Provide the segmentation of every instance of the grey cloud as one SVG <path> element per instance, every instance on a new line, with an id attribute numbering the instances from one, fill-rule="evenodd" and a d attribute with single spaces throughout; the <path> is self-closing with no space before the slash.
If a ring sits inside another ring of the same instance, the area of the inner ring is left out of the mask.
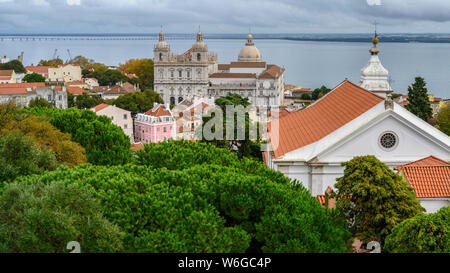
<path id="1" fill-rule="evenodd" d="M 441 32 L 450 32 L 450 0 L 382 0 L 383 6 L 369 6 L 365 0 L 304 0 L 300 1 L 290 0 L 227 0 L 191 0 L 187 1 L 173 0 L 80 0 L 81 5 L 68 5 L 66 0 L 45 0 L 50 4 L 46 6 L 33 5 L 31 0 L 14 0 L 10 1 L 0 1 L 0 33 L 57 33 L 66 32 L 79 33 L 102 32 L 129 32 L 134 33 L 158 31 L 160 25 L 164 25 L 167 32 L 194 32 L 198 24 L 206 32 L 226 32 L 231 33 L 246 32 L 250 26 L 254 32 L 289 32 L 294 33 L 317 32 L 328 33 L 366 32 L 370 29 L 372 21 L 379 21 L 384 32 L 432 32 L 437 29 Z"/>

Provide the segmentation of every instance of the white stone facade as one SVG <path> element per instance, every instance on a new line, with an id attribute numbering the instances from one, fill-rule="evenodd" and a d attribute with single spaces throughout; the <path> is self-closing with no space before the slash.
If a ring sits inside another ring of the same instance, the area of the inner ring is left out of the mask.
<path id="1" fill-rule="evenodd" d="M 166 43 L 164 34 L 161 30 L 159 40 L 154 49 L 154 90 L 160 94 L 165 103 L 177 104 L 186 99 L 190 100 L 195 96 L 204 98 L 212 103 L 218 98 L 233 93 L 249 98 L 250 102 L 256 106 L 262 106 L 283 105 L 284 69 L 274 65 L 269 65 L 262 61 L 260 52 L 254 45 L 252 36 L 248 35 L 246 44 L 239 54 L 238 61 L 227 65 L 217 65 L 217 54 L 208 52 L 208 47 L 204 44 L 202 32 L 197 33 L 197 41 L 190 50 L 178 56 L 170 52 L 170 46 Z"/>

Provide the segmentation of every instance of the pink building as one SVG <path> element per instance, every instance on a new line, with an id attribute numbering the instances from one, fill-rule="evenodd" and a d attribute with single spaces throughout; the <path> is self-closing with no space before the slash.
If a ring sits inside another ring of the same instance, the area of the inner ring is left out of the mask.
<path id="1" fill-rule="evenodd" d="M 135 142 L 147 143 L 165 141 L 176 138 L 176 123 L 171 111 L 168 106 L 163 105 L 159 104 L 155 104 L 155 106 L 150 110 L 143 114 L 137 114 L 135 121 Z"/>

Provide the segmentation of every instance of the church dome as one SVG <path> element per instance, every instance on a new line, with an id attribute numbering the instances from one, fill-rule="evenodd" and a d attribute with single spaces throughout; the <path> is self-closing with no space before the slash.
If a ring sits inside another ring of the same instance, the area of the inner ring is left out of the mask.
<path id="1" fill-rule="evenodd" d="M 160 51 L 169 51 L 170 49 L 168 44 L 166 43 L 165 38 L 165 33 L 161 30 L 159 34 L 159 40 L 155 47 L 155 50 Z"/>
<path id="2" fill-rule="evenodd" d="M 208 50 L 208 48 L 205 44 L 203 40 L 203 36 L 202 31 L 201 33 L 199 29 L 199 32 L 197 34 L 197 42 L 193 45 L 192 50 L 192 51 L 199 52 L 207 52 Z"/>
<path id="3" fill-rule="evenodd" d="M 261 53 L 258 49 L 254 44 L 253 39 L 253 37 L 250 33 L 247 37 L 247 42 L 240 52 L 238 57 L 238 61 L 243 62 L 260 62 L 262 59 Z"/>
<path id="4" fill-rule="evenodd" d="M 371 56 L 369 62 L 361 71 L 361 79 L 360 86 L 370 91 L 380 94 L 385 94 L 392 92 L 391 87 L 389 83 L 389 71 L 383 67 L 378 55 L 380 51 L 377 47 L 379 40 L 376 32 L 373 41 L 372 39 L 373 46 L 370 50 Z"/>

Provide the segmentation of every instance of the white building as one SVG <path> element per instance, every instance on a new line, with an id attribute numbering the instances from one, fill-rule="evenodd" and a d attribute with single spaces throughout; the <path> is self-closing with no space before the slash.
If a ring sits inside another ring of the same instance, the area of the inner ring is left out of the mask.
<path id="1" fill-rule="evenodd" d="M 156 92 L 160 94 L 165 103 L 169 103 L 172 105 L 177 104 L 185 99 L 190 99 L 195 95 L 203 97 L 207 96 L 208 80 L 208 75 L 217 71 L 217 54 L 208 52 L 208 48 L 203 41 L 203 34 L 199 31 L 197 35 L 197 40 L 193 47 L 183 54 L 178 55 L 174 54 L 170 51 L 170 47 L 165 40 L 165 34 L 161 31 L 159 34 L 159 41 L 154 48 L 154 88 Z"/>
<path id="2" fill-rule="evenodd" d="M 131 112 L 112 105 L 105 104 L 101 104 L 89 109 L 94 112 L 98 115 L 106 116 L 111 119 L 112 123 L 120 127 L 124 132 L 130 139 L 130 141 L 134 140 L 133 131 L 133 120 L 131 114 Z"/>
<path id="3" fill-rule="evenodd" d="M 284 94 L 284 69 L 276 65 L 266 63 L 262 61 L 262 55 L 254 44 L 253 40 L 253 36 L 249 34 L 245 45 L 240 52 L 238 57 L 238 61 L 227 64 L 219 64 L 218 68 L 220 72 L 209 75 L 208 97 L 214 100 L 220 97 L 230 94 L 236 94 L 248 98 L 251 104 L 255 106 L 279 106 L 283 104 Z"/>
<path id="4" fill-rule="evenodd" d="M 209 52 L 203 40 L 203 34 L 198 32 L 197 41 L 190 50 L 183 54 L 179 55 L 172 54 L 163 34 L 162 30 L 159 35 L 159 41 L 154 50 L 155 76 L 154 84 L 155 89 L 166 103 L 177 104 L 187 99 L 191 100 L 194 96 L 202 97 L 213 103 L 215 99 L 233 93 L 249 98 L 249 100 L 253 105 L 262 106 L 281 105 L 283 98 L 284 76 L 284 69 L 276 65 L 268 64 L 262 61 L 262 55 L 254 44 L 252 34 L 248 35 L 246 44 L 239 53 L 238 61 L 227 64 L 217 64 L 217 54 Z"/>
<path id="5" fill-rule="evenodd" d="M 271 122 L 270 140 L 272 151 L 264 153 L 265 162 L 273 169 L 280 171 L 289 177 L 300 181 L 315 196 L 324 193 L 328 186 L 334 188 L 337 178 L 342 177 L 345 169 L 340 165 L 356 156 L 373 155 L 392 168 L 433 155 L 446 161 L 450 161 L 450 137 L 435 128 L 396 103 L 391 100 L 389 88 L 384 89 L 384 95 L 380 90 L 379 86 L 388 86 L 387 78 L 383 74 L 370 80 L 380 83 L 374 86 L 375 90 L 367 90 L 348 81 L 342 83 L 329 93 L 316 102 L 302 110 L 294 112 Z M 362 77 L 366 76 L 364 72 L 376 70 L 370 66 L 363 70 Z M 373 65 L 378 66 L 377 62 L 372 62 Z"/>
<path id="6" fill-rule="evenodd" d="M 6 103 L 9 101 L 15 102 L 17 106 L 22 107 L 27 107 L 32 99 L 41 98 L 46 100 L 56 108 L 65 109 L 68 107 L 67 92 L 65 87 L 59 86 L 46 87 L 44 83 L 18 83 L 14 84 L 0 84 L 0 103 Z"/>

